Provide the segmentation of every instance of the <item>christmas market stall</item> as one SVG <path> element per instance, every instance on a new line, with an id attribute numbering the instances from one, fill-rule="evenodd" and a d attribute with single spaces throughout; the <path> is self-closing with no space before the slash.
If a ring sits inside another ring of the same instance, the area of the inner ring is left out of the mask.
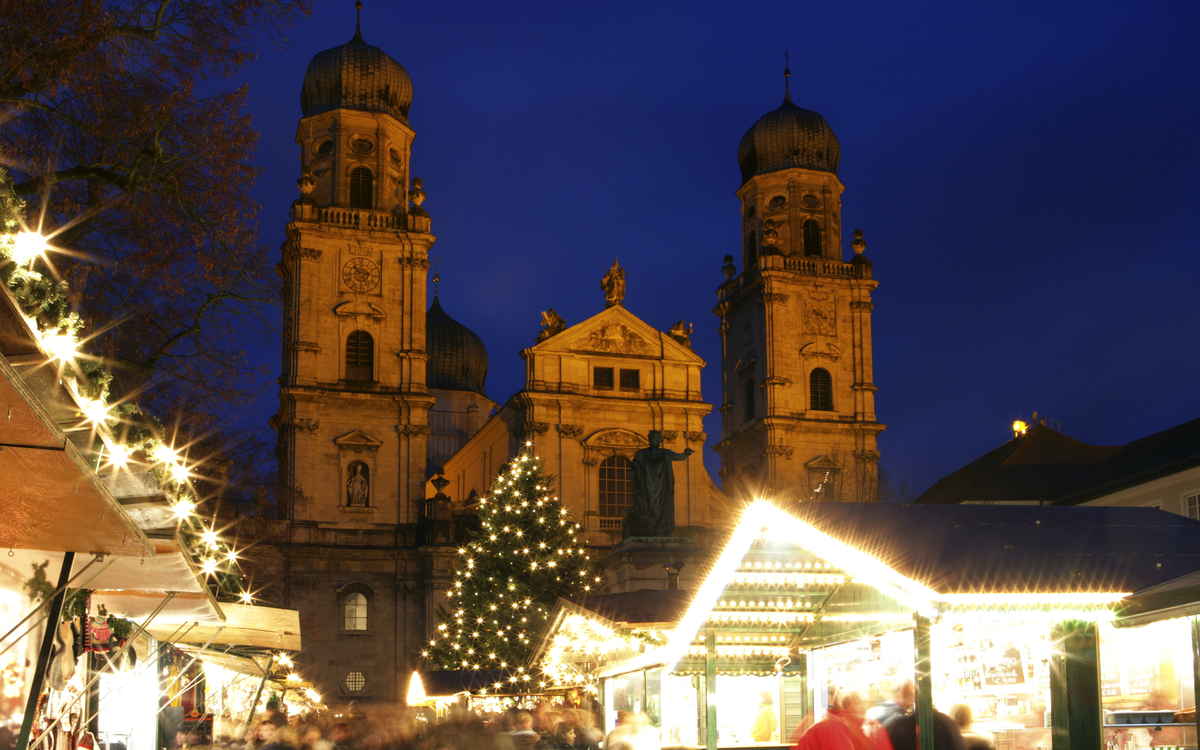
<path id="1" fill-rule="evenodd" d="M 118 423 L 102 398 L 88 398 L 90 383 L 72 335 L 53 328 L 39 332 L 38 322 L 23 315 L 9 291 L 0 287 L 0 507 L 6 512 L 0 542 L 9 552 L 0 559 L 0 742 L 20 749 L 71 750 L 96 744 L 123 750 L 153 750 L 173 743 L 162 734 L 159 717 L 185 687 L 160 671 L 185 644 L 235 643 L 280 650 L 300 648 L 297 613 L 265 609 L 245 618 L 239 605 L 219 604 L 212 591 L 232 592 L 220 582 L 236 579 L 237 554 L 210 525 L 195 517 L 189 467 L 164 439 L 143 432 L 133 445 L 113 433 L 110 425 Z M 189 671 L 199 662 L 190 656 Z"/>
<path id="2" fill-rule="evenodd" d="M 979 731 L 989 732 L 1000 750 L 1170 746 L 1195 747 L 1196 615 L 1200 610 L 1200 522 L 1151 509 L 1018 506 L 909 506 L 870 504 L 804 504 L 787 513 L 764 501 L 748 506 L 735 531 L 681 618 L 641 629 L 581 607 L 563 607 L 535 651 L 538 669 L 594 688 L 603 702 L 606 731 L 623 711 L 644 712 L 661 732 L 663 747 L 786 746 L 799 725 L 823 715 L 834 688 L 861 690 L 876 705 L 907 678 L 915 681 L 922 750 L 932 748 L 933 707 L 945 712 L 957 703 L 972 707 Z"/>

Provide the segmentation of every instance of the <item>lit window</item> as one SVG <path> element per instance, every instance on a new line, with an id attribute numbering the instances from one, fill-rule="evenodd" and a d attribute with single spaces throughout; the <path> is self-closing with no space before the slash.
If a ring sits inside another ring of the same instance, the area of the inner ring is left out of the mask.
<path id="1" fill-rule="evenodd" d="M 614 370 L 610 367 L 594 367 L 593 386 L 596 389 L 611 390 L 614 386 Z"/>
<path id="2" fill-rule="evenodd" d="M 374 348 L 372 335 L 364 331 L 356 331 L 348 335 L 346 349 L 346 380 L 369 381 L 374 380 L 373 365 Z"/>
<path id="3" fill-rule="evenodd" d="M 821 411 L 833 411 L 832 385 L 830 373 L 822 368 L 815 368 L 810 375 L 810 395 L 811 409 Z"/>
<path id="4" fill-rule="evenodd" d="M 344 602 L 344 631 L 364 631 L 368 629 L 368 603 L 364 594 L 356 592 L 346 595 Z"/>
<path id="5" fill-rule="evenodd" d="M 615 518 L 624 517 L 633 500 L 632 464 L 626 456 L 616 455 L 603 460 L 599 467 L 599 513 L 600 517 Z"/>
<path id="6" fill-rule="evenodd" d="M 636 390 L 640 389 L 640 371 L 636 369 L 620 369 L 620 388 L 623 390 Z"/>
<path id="7" fill-rule="evenodd" d="M 346 691 L 350 693 L 357 693 L 362 692 L 366 684 L 366 674 L 362 671 L 354 670 L 346 673 L 343 682 Z"/>
<path id="8" fill-rule="evenodd" d="M 1200 492 L 1185 496 L 1184 503 L 1187 517 L 1193 519 L 1200 520 Z"/>
<path id="9" fill-rule="evenodd" d="M 369 209 L 373 208 L 373 176 L 370 170 L 362 166 L 351 171 L 349 187 L 349 206 L 356 208 Z"/>

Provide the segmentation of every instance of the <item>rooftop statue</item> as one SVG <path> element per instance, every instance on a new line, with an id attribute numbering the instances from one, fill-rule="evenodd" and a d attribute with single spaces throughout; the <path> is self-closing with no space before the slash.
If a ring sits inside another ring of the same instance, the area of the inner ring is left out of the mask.
<path id="1" fill-rule="evenodd" d="M 600 283 L 600 288 L 605 291 L 606 301 L 606 308 L 617 306 L 622 306 L 625 295 L 625 279 L 626 273 L 624 269 L 620 268 L 618 259 L 615 258 L 612 266 L 606 273 Z"/>
<path id="2" fill-rule="evenodd" d="M 536 343 L 540 343 L 566 329 L 566 324 L 564 319 L 552 308 L 541 313 L 541 321 L 543 328 L 538 333 L 535 340 Z"/>
<path id="3" fill-rule="evenodd" d="M 673 462 L 684 460 L 694 452 L 690 447 L 680 453 L 661 447 L 662 435 L 660 431 L 653 430 L 648 433 L 649 446 L 636 452 L 632 462 L 634 497 L 632 505 L 625 520 L 623 537 L 670 537 L 674 530 L 674 475 Z"/>

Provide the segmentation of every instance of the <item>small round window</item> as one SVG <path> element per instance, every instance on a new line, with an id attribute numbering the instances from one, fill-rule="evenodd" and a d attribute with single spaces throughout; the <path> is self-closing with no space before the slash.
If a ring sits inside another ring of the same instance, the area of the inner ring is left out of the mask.
<path id="1" fill-rule="evenodd" d="M 807 194 L 803 197 L 802 201 L 805 206 L 809 208 L 815 208 L 820 205 L 820 201 L 815 195 L 811 194 Z"/>
<path id="2" fill-rule="evenodd" d="M 322 156 L 330 154 L 333 150 L 333 144 L 332 140 L 325 140 L 316 147 L 316 154 Z"/>
<path id="3" fill-rule="evenodd" d="M 783 208 L 786 204 L 786 198 L 783 196 L 775 196 L 770 200 L 769 204 L 769 208 L 773 210 L 778 210 Z"/>
<path id="4" fill-rule="evenodd" d="M 391 160 L 394 164 L 399 165 L 402 163 L 400 153 L 395 149 L 390 149 L 389 153 Z"/>
<path id="5" fill-rule="evenodd" d="M 369 140 L 360 138 L 351 141 L 350 146 L 352 151 L 359 154 L 365 154 L 373 152 L 374 144 Z"/>

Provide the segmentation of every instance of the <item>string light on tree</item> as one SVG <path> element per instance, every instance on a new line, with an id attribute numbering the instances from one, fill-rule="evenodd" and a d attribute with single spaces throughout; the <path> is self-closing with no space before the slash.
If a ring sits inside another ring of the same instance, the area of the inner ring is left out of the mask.
<path id="1" fill-rule="evenodd" d="M 422 654 L 435 669 L 502 669 L 525 662 L 535 638 L 558 597 L 594 592 L 599 581 L 583 543 L 581 526 L 573 521 L 552 490 L 553 477 L 543 474 L 538 461 L 527 452 L 513 461 L 510 467 L 496 479 L 490 492 L 477 506 L 481 524 L 467 545 L 459 549 L 454 581 L 449 592 L 450 608 L 439 608 L 437 633 Z M 547 518 L 561 521 L 547 524 Z"/>

